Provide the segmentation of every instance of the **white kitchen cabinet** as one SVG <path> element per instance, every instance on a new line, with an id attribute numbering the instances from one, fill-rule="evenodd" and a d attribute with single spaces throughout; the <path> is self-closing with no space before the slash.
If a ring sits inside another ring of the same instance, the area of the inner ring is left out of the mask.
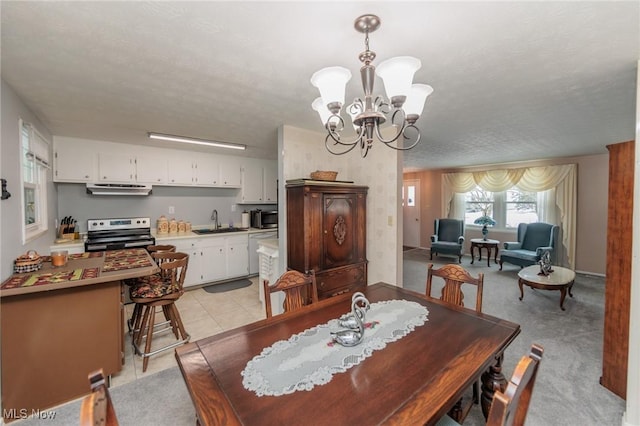
<path id="1" fill-rule="evenodd" d="M 240 277 L 248 275 L 248 234 L 244 233 L 240 235 L 233 235 L 223 234 L 200 237 L 172 239 L 158 239 L 157 244 L 171 244 L 176 246 L 176 251 L 189 254 L 189 261 L 184 286 L 187 287 Z"/>
<path id="2" fill-rule="evenodd" d="M 266 161 L 263 170 L 264 181 L 263 183 L 264 199 L 266 203 L 277 203 L 277 197 L 278 193 L 277 188 L 277 162 L 273 161 Z"/>
<path id="3" fill-rule="evenodd" d="M 111 183 L 131 183 L 162 184 L 166 182 L 167 171 L 166 160 L 162 156 L 142 154 L 136 156 L 129 154 L 100 153 L 98 157 L 99 181 Z"/>
<path id="4" fill-rule="evenodd" d="M 229 188 L 242 188 L 241 157 L 203 153 L 196 153 L 191 151 L 151 147 L 64 137 L 54 137 L 54 181 L 83 183 L 88 182 L 115 183 L 137 183 L 174 186 L 199 186 Z M 263 177 L 257 176 L 257 182 Z M 263 195 L 255 195 L 259 198 Z"/>
<path id="5" fill-rule="evenodd" d="M 242 169 L 242 187 L 240 203 L 247 204 L 277 204 L 277 162 L 269 160 L 255 159 L 244 159 Z"/>
<path id="6" fill-rule="evenodd" d="M 195 183 L 200 186 L 220 186 L 220 165 L 218 159 L 214 156 L 203 154 L 194 162 L 195 178 Z"/>
<path id="7" fill-rule="evenodd" d="M 224 238 L 216 237 L 204 239 L 200 250 L 201 260 L 201 282 L 204 283 L 219 281 L 227 278 L 225 263 L 226 261 L 226 250 Z"/>
<path id="8" fill-rule="evenodd" d="M 232 278 L 246 276 L 249 274 L 249 264 L 248 241 L 247 236 L 233 236 L 227 237 L 226 246 L 227 251 L 226 264 L 226 272 L 227 278 Z"/>
<path id="9" fill-rule="evenodd" d="M 194 161 L 194 165 L 196 172 L 196 183 L 200 186 L 228 187 L 237 188 L 241 187 L 241 174 L 240 163 L 238 159 L 234 157 L 225 156 L 209 155 L 205 155 L 200 156 Z"/>
<path id="10" fill-rule="evenodd" d="M 97 176 L 96 171 L 96 151 L 94 147 L 85 143 L 81 140 L 70 138 L 54 137 L 54 169 L 53 178 L 54 182 L 90 182 L 95 181 Z"/>
<path id="11" fill-rule="evenodd" d="M 242 203 L 257 204 L 263 203 L 263 170 L 261 160 L 255 159 L 246 159 L 243 161 L 242 176 L 241 199 Z"/>
<path id="12" fill-rule="evenodd" d="M 237 188 L 241 187 L 241 166 L 239 158 L 226 156 L 222 158 L 219 165 L 220 177 L 220 185 L 224 187 L 233 187 Z"/>
<path id="13" fill-rule="evenodd" d="M 186 253 L 189 255 L 189 259 L 187 269 L 187 274 L 184 283 L 184 287 L 196 285 L 200 283 L 200 270 L 201 258 L 199 255 L 198 238 L 191 238 L 187 239 L 168 239 L 156 240 L 157 244 L 168 245 L 176 245 L 176 252 Z"/>
<path id="14" fill-rule="evenodd" d="M 136 169 L 136 182 L 148 184 L 165 184 L 167 180 L 167 158 L 161 155 L 142 154 L 137 156 L 135 161 Z"/>
<path id="15" fill-rule="evenodd" d="M 120 183 L 129 183 L 134 181 L 135 173 L 135 158 L 127 154 L 105 153 L 99 153 L 98 158 L 99 182 Z"/>
<path id="16" fill-rule="evenodd" d="M 186 185 L 190 186 L 194 184 L 194 162 L 190 155 L 177 155 L 169 161 L 167 174 L 168 178 L 167 183 L 173 185 Z"/>

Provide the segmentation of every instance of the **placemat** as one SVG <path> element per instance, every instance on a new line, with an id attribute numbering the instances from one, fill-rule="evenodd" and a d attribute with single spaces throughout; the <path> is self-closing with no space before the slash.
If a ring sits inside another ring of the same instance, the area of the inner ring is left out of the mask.
<path id="1" fill-rule="evenodd" d="M 333 342 L 330 332 L 342 329 L 338 323 L 338 319 L 333 319 L 326 323 L 314 327 L 292 336 L 288 340 L 276 342 L 249 361 L 241 373 L 245 389 L 255 392 L 259 396 L 279 396 L 301 390 L 311 390 L 316 386 L 330 382 L 334 374 L 341 373 L 362 362 L 376 351 L 384 349 L 387 344 L 399 340 L 427 321 L 428 311 L 426 307 L 416 302 L 403 300 L 391 300 L 371 304 L 366 316 L 364 339 L 359 345 L 352 347 L 344 347 Z"/>
<path id="2" fill-rule="evenodd" d="M 105 251 L 105 261 L 102 268 L 102 272 L 110 272 L 129 269 L 153 266 L 152 262 L 149 258 L 145 249 L 126 249 L 122 250 Z"/>
<path id="3" fill-rule="evenodd" d="M 56 272 L 38 273 L 23 275 L 10 278 L 5 281 L 0 288 L 4 290 L 9 289 L 34 286 L 69 281 L 75 281 L 83 279 L 94 278 L 99 275 L 99 268 L 86 268 L 84 269 L 78 269 Z"/>

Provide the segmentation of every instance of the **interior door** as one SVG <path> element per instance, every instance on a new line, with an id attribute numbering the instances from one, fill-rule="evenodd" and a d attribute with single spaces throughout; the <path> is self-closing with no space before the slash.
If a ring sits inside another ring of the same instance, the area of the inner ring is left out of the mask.
<path id="1" fill-rule="evenodd" d="M 420 247 L 420 202 L 419 198 L 420 190 L 420 180 L 407 180 L 403 182 L 402 200 L 403 204 L 403 246 L 414 247 Z"/>

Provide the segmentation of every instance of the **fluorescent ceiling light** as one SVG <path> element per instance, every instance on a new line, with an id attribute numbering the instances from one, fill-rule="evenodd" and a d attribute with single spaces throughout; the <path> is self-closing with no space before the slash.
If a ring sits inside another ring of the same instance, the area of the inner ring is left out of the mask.
<path id="1" fill-rule="evenodd" d="M 165 140 L 170 141 L 193 144 L 210 146 L 233 149 L 242 150 L 246 150 L 246 145 L 223 142 L 201 139 L 179 136 L 163 134 L 149 132 L 147 136 L 151 139 Z"/>

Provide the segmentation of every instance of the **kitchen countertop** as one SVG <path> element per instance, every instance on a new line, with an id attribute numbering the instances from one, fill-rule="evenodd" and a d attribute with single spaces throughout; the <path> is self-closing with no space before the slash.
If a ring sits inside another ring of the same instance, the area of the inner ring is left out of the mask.
<path id="1" fill-rule="evenodd" d="M 234 231 L 226 233 L 224 232 L 208 234 L 197 234 L 193 232 L 183 233 L 179 233 L 157 234 L 156 230 L 152 228 L 152 234 L 158 242 L 167 239 L 178 239 L 201 238 L 220 236 L 251 234 L 278 231 L 278 228 L 263 229 L 253 228 L 247 228 L 240 231 Z M 210 229 L 212 226 L 198 226 L 192 228 L 194 229 Z M 225 227 L 220 229 L 225 229 Z"/>
<path id="2" fill-rule="evenodd" d="M 148 260 L 149 266 L 135 267 L 127 269 L 115 270 L 107 272 L 103 271 L 106 262 L 104 252 L 95 252 L 103 254 L 99 257 L 79 258 L 70 258 L 65 266 L 61 267 L 53 267 L 51 262 L 43 262 L 41 269 L 37 271 L 18 274 L 14 274 L 5 281 L 3 285 L 13 278 L 20 277 L 25 277 L 31 275 L 40 274 L 70 272 L 76 270 L 88 270 L 98 268 L 97 274 L 91 277 L 71 280 L 64 280 L 57 282 L 4 289 L 0 289 L 0 298 L 19 295 L 64 289 L 98 284 L 139 277 L 153 274 L 159 270 L 152 258 L 146 251 L 140 251 L 144 258 Z M 130 250 L 117 250 L 113 252 L 123 253 Z"/>

